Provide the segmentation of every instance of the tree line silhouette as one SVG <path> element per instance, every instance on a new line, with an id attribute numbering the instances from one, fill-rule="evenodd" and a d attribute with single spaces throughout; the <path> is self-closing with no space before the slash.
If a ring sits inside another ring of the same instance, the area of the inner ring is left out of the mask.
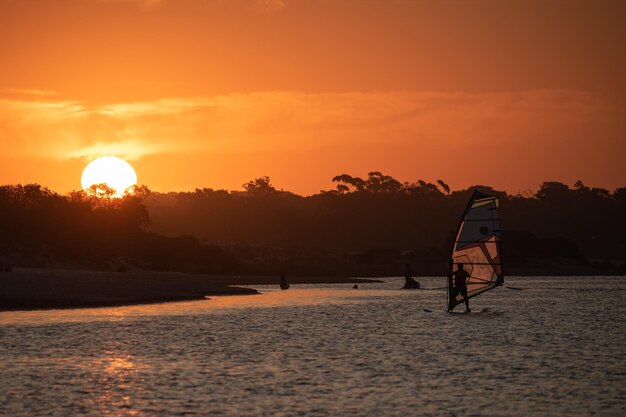
<path id="1" fill-rule="evenodd" d="M 502 209 L 503 259 L 513 273 L 568 273 L 597 271 L 610 272 L 626 261 L 626 222 L 623 215 L 626 204 L 626 186 L 613 191 L 587 187 L 579 180 L 573 188 L 558 182 L 544 182 L 536 193 L 510 195 L 481 185 L 453 192 L 442 179 L 433 184 L 421 180 L 403 183 L 376 170 L 363 179 L 344 174 L 332 178 L 337 188 L 306 197 L 275 189 L 268 177 L 257 178 L 243 185 L 244 192 L 231 192 L 206 188 L 184 193 L 151 194 L 145 201 L 153 221 L 152 230 L 170 236 L 185 234 L 194 235 L 204 243 L 226 248 L 243 262 L 277 272 L 282 269 L 307 273 L 330 273 L 341 271 L 346 273 L 370 275 L 398 272 L 403 262 L 412 262 L 418 273 L 434 274 L 446 270 L 455 227 L 472 191 L 476 189 L 500 196 Z"/>
<path id="2" fill-rule="evenodd" d="M 197 238 L 181 236 L 173 238 L 165 237 L 149 231 L 150 221 L 149 214 L 143 201 L 150 192 L 145 186 L 136 187 L 121 198 L 111 198 L 116 192 L 104 184 L 95 185 L 87 191 L 75 191 L 65 195 L 60 195 L 38 184 L 0 186 L 0 264 L 13 266 L 57 268 L 79 268 L 123 271 L 133 268 L 164 270 L 184 270 L 192 272 L 204 272 L 210 270 L 217 272 L 236 269 L 237 262 L 225 252 L 216 247 L 199 244 Z"/>
<path id="3" fill-rule="evenodd" d="M 380 172 L 371 172 L 365 179 L 344 174 L 334 177 L 335 189 L 304 196 L 274 188 L 269 177 L 260 177 L 243 184 L 243 191 L 216 190 L 205 188 L 189 192 L 156 193 L 140 186 L 120 198 L 110 198 L 115 192 L 102 185 L 61 196 L 38 184 L 0 186 L 0 261 L 19 266 L 76 267 L 121 270 L 132 268 L 213 273 L 272 273 L 376 276 L 401 274 L 405 263 L 411 263 L 418 274 L 439 275 L 446 273 L 454 230 L 473 190 L 477 189 L 500 196 L 503 260 L 507 273 L 550 274 L 623 273 L 626 260 L 626 186 L 612 191 L 587 187 L 579 180 L 572 188 L 560 182 L 544 182 L 537 192 L 512 195 L 480 185 L 454 191 L 443 181 L 403 183 Z"/>

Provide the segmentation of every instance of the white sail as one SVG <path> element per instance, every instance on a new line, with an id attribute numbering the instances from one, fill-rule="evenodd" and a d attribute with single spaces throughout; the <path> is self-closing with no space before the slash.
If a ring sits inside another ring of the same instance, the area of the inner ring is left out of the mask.
<path id="1" fill-rule="evenodd" d="M 463 268 L 470 274 L 467 280 L 467 294 L 470 298 L 503 284 L 504 280 L 501 263 L 500 250 L 499 202 L 497 197 L 475 191 L 461 219 L 453 246 L 450 264 L 449 291 L 448 290 L 449 311 L 459 304 L 464 302 L 463 296 L 453 291 L 452 273 L 458 264 L 463 264 Z"/>

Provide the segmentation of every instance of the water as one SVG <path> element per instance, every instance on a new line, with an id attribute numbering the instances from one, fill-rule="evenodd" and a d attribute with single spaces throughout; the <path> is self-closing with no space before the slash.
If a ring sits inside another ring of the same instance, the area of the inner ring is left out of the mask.
<path id="1" fill-rule="evenodd" d="M 357 291 L 351 285 L 297 286 L 282 292 L 269 287 L 256 287 L 265 294 L 252 296 L 218 297 L 211 300 L 126 307 L 0 313 L 0 416 L 63 416 L 74 415 L 119 416 L 187 415 L 278 416 L 621 416 L 626 415 L 626 278 L 509 278 L 507 284 L 524 290 L 497 289 L 472 300 L 473 312 L 488 307 L 492 312 L 467 315 L 444 314 L 443 278 L 420 278 L 425 291 L 397 291 L 402 281 L 394 277 L 383 284 L 360 284 Z"/>

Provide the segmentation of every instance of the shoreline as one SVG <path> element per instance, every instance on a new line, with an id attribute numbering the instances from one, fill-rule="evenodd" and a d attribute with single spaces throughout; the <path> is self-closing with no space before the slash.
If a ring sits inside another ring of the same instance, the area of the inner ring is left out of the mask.
<path id="1" fill-rule="evenodd" d="M 251 276 L 199 275 L 171 272 L 134 271 L 128 272 L 111 272 L 17 268 L 10 272 L 0 272 L 0 311 L 20 311 L 54 309 L 66 309 L 108 307 L 169 302 L 201 300 L 211 296 L 250 295 L 260 294 L 256 289 L 239 287 L 237 285 L 278 285 L 278 276 Z M 374 279 L 318 277 L 292 277 L 288 279 L 290 284 L 307 284 L 326 283 L 330 284 L 349 283 L 382 282 Z"/>
<path id="2" fill-rule="evenodd" d="M 0 272 L 0 312 L 110 307 L 200 300 L 215 296 L 252 295 L 259 294 L 256 289 L 247 287 L 257 285 L 278 285 L 279 277 L 267 275 L 202 275 L 172 272 L 139 271 L 117 272 L 50 269 L 17 268 L 10 272 Z M 307 284 L 350 284 L 383 282 L 374 278 L 287 276 L 290 285 Z M 567 277 L 572 275 L 544 274 L 516 274 L 513 276 L 538 276 Z M 623 276 L 606 274 L 596 276 Z M 414 275 L 419 279 L 422 275 Z"/>

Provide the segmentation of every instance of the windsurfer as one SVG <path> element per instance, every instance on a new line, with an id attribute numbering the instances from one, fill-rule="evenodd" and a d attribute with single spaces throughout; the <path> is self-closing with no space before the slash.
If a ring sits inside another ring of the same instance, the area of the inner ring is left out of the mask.
<path id="1" fill-rule="evenodd" d="M 457 263 L 457 270 L 452 273 L 454 281 L 454 287 L 452 291 L 452 300 L 459 294 L 463 295 L 466 308 L 466 313 L 472 312 L 470 311 L 469 304 L 467 289 L 467 279 L 471 276 L 464 268 L 462 263 Z"/>
<path id="2" fill-rule="evenodd" d="M 418 281 L 417 281 L 412 278 L 413 272 L 411 267 L 408 263 L 405 266 L 405 283 L 403 287 L 401 288 L 406 289 L 419 289 L 420 285 Z"/>

